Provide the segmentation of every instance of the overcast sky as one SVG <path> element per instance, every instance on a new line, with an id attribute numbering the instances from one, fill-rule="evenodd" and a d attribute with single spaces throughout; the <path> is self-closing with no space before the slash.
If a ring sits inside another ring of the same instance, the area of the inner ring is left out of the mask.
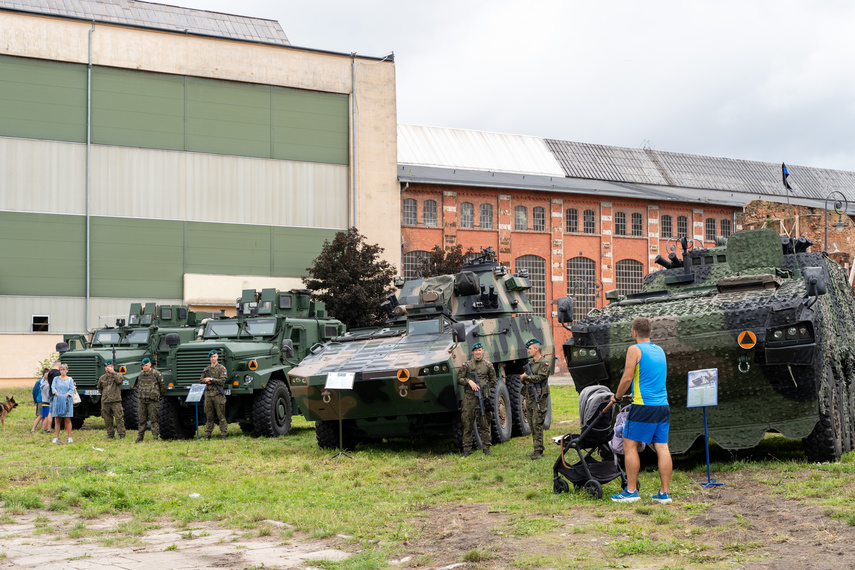
<path id="1" fill-rule="evenodd" d="M 160 0 L 170 4 L 277 20 L 294 46 L 374 56 L 395 52 L 398 123 L 471 129 L 637 148 L 647 144 L 658 150 L 855 171 L 855 2 L 844 0 L 681 0 L 677 1 L 477 0 L 300 0 Z"/>

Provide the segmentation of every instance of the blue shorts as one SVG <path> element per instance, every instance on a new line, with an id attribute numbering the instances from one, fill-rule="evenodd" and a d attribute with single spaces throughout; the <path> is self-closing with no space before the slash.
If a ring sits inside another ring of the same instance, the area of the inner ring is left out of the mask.
<path id="1" fill-rule="evenodd" d="M 50 404 L 46 404 L 42 403 L 41 406 L 41 417 L 43 418 L 47 418 L 50 412 Z"/>
<path id="2" fill-rule="evenodd" d="M 654 406 L 632 405 L 624 429 L 623 438 L 648 444 L 655 443 L 668 443 L 670 423 L 670 406 Z"/>

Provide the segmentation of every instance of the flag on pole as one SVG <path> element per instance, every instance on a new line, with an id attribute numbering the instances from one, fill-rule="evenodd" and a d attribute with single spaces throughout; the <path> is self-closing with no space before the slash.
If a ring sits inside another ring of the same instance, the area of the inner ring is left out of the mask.
<path id="1" fill-rule="evenodd" d="M 782 163 L 782 181 L 784 186 L 788 191 L 792 192 L 792 189 L 789 183 L 788 184 L 788 179 L 789 173 L 785 163 Z"/>

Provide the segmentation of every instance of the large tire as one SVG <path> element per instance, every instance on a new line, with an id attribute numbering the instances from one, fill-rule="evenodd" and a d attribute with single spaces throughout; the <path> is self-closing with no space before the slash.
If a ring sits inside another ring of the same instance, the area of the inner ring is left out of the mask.
<path id="1" fill-rule="evenodd" d="M 543 425 L 544 431 L 550 429 L 552 420 L 552 408 L 551 403 L 552 399 L 551 394 L 546 398 L 547 402 L 547 408 L 546 412 L 544 416 L 544 420 Z"/>
<path id="2" fill-rule="evenodd" d="M 459 412 L 455 414 L 452 420 L 452 435 L 454 439 L 456 448 L 458 452 L 462 452 L 463 446 L 463 427 L 461 418 Z"/>
<path id="3" fill-rule="evenodd" d="M 512 432 L 512 410 L 508 388 L 504 383 L 499 382 L 491 395 L 491 403 L 493 411 L 491 425 L 492 443 L 504 443 L 510 440 Z"/>
<path id="4" fill-rule="evenodd" d="M 323 449 L 338 449 L 340 441 L 339 432 L 339 420 L 328 421 L 320 420 L 315 423 L 316 436 L 319 447 Z M 346 425 L 344 425 L 342 433 L 341 442 L 343 450 L 354 450 L 356 442 L 355 439 L 350 435 Z"/>
<path id="5" fill-rule="evenodd" d="M 830 370 L 826 370 L 826 377 L 829 387 L 825 405 L 820 405 L 818 410 L 819 414 L 819 420 L 811 433 L 803 441 L 803 446 L 807 460 L 811 462 L 826 462 L 839 460 L 843 447 L 841 438 L 843 433 L 838 395 L 833 375 Z"/>
<path id="6" fill-rule="evenodd" d="M 124 415 L 124 421 L 126 429 L 133 430 L 139 430 L 138 417 L 138 391 L 137 387 L 133 387 L 132 389 L 123 391 L 122 394 L 122 403 Z"/>
<path id="7" fill-rule="evenodd" d="M 253 404 L 252 419 L 254 430 L 257 434 L 268 437 L 276 437 L 288 435 L 290 431 L 292 415 L 291 400 L 291 394 L 286 384 L 279 379 L 271 379 L 263 390 L 256 394 Z"/>
<path id="8" fill-rule="evenodd" d="M 186 439 L 190 436 L 191 430 L 186 429 L 182 422 L 181 413 L 182 409 L 175 398 L 161 398 L 160 403 L 159 426 L 161 439 Z"/>
<path id="9" fill-rule="evenodd" d="M 507 378 L 507 387 L 509 394 L 511 408 L 512 436 L 526 436 L 531 434 L 531 428 L 528 423 L 525 413 L 525 399 L 521 393 L 523 384 L 518 375 L 512 375 Z"/>
<path id="10" fill-rule="evenodd" d="M 72 428 L 73 430 L 77 430 L 81 429 L 84 424 L 84 422 L 85 418 L 81 417 L 76 417 L 76 416 L 71 418 L 71 422 Z"/>

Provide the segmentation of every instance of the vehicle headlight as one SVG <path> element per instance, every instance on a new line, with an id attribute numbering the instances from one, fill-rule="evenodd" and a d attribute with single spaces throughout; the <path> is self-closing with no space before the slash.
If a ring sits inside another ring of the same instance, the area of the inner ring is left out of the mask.
<path id="1" fill-rule="evenodd" d="M 244 379 L 244 383 L 249 384 L 253 381 L 253 376 L 251 375 L 245 375 Z"/>
<path id="2" fill-rule="evenodd" d="M 783 331 L 779 330 L 775 330 L 772 335 L 774 340 L 782 340 L 783 338 Z"/>

